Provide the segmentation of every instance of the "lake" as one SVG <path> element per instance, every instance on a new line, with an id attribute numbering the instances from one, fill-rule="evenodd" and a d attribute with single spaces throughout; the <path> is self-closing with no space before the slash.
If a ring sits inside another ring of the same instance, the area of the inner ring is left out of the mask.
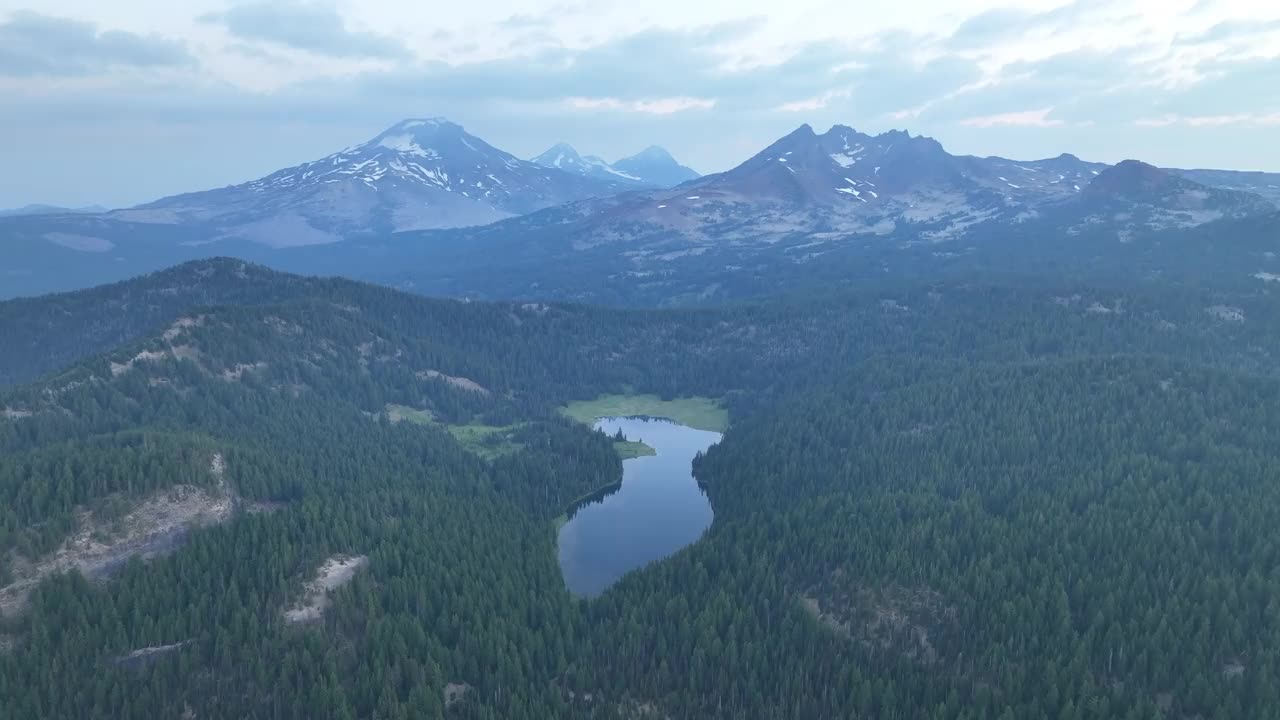
<path id="1" fill-rule="evenodd" d="M 623 460 L 623 478 L 617 491 L 570 510 L 570 520 L 560 529 L 558 547 L 559 563 L 568 588 L 578 596 L 594 598 L 628 572 L 668 556 L 698 540 L 713 521 L 712 505 L 692 475 L 692 458 L 720 440 L 720 433 L 695 429 L 662 419 L 642 418 L 600 418 L 594 426 L 612 437 L 620 429 L 628 440 L 642 441 L 656 450 L 656 455 Z"/>

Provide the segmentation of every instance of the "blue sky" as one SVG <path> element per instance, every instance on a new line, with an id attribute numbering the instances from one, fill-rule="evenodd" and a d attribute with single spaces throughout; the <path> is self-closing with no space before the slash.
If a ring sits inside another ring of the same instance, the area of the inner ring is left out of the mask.
<path id="1" fill-rule="evenodd" d="M 897 128 L 938 138 L 951 152 L 1032 159 L 1069 152 L 1100 162 L 1134 157 L 1165 166 L 1280 170 L 1280 3 L 1256 0 L 1068 0 L 877 3 L 848 0 L 738 0 L 733 3 L 691 3 L 686 0 L 430 3 L 383 0 L 113 0 L 0 0 L 0 154 L 10 165 L 0 178 L 0 208 L 38 202 L 124 206 L 171 194 L 240 182 L 363 141 L 403 117 L 448 116 L 497 146 L 528 158 L 560 140 L 612 160 L 657 142 L 703 173 L 727 169 L 804 121 L 821 131 L 838 122 L 872 133 Z"/>

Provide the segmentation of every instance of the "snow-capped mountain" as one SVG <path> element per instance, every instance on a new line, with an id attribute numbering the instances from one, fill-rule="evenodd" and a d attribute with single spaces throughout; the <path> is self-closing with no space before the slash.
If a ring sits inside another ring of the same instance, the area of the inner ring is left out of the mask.
<path id="1" fill-rule="evenodd" d="M 886 237 L 907 245 L 937 243 L 980 235 L 995 226 L 1009 227 L 1034 222 L 1065 229 L 1080 224 L 1106 223 L 1133 231 L 1145 222 L 1153 229 L 1194 226 L 1209 221 L 1269 211 L 1270 206 L 1254 195 L 1200 185 L 1174 173 L 1155 170 L 1166 182 L 1144 194 L 1123 189 L 1131 185 L 1127 164 L 1112 168 L 1067 154 L 1030 161 L 950 155 L 938 141 L 899 130 L 871 136 L 839 124 L 821 135 L 805 124 L 731 170 L 691 180 L 673 189 L 649 191 L 577 203 L 480 230 L 476 235 L 535 236 L 548 227 L 557 242 L 568 240 L 578 249 L 613 247 L 631 257 L 634 264 L 654 264 L 649 260 L 726 244 L 776 243 L 783 238 L 800 238 L 817 245 L 860 237 Z"/>
<path id="2" fill-rule="evenodd" d="M 613 164 L 613 168 L 642 179 L 650 184 L 661 187 L 673 187 L 700 177 L 699 173 L 675 160 L 667 150 L 657 146 L 650 146 L 639 153 L 619 160 Z"/>
<path id="3" fill-rule="evenodd" d="M 602 159 L 593 155 L 581 156 L 571 145 L 562 142 L 555 145 L 530 161 L 544 167 L 557 169 L 586 177 L 594 178 L 603 182 L 617 184 L 622 189 L 657 187 L 655 183 L 650 183 L 637 176 L 618 170 Z"/>
<path id="4" fill-rule="evenodd" d="M 632 188 L 660 188 L 673 187 L 689 180 L 699 177 L 698 173 L 680 164 L 665 150 L 656 146 L 651 146 L 642 152 L 611 164 L 594 155 L 581 156 L 571 145 L 561 142 L 531 160 L 542 166 L 564 170 L 600 180 L 623 183 Z"/>
<path id="5" fill-rule="evenodd" d="M 492 146 L 444 118 L 404 120 L 369 141 L 334 154 L 236 186 L 166 198 L 112 215 L 119 220 L 152 223 L 199 223 L 218 227 L 213 240 L 228 238 L 246 239 L 274 246 L 304 245 L 337 241 L 354 235 L 480 225 L 571 201 L 618 192 L 620 185 L 522 160 Z"/>
<path id="6" fill-rule="evenodd" d="M 806 124 L 731 171 L 694 184 L 719 189 L 752 189 L 804 202 L 838 203 L 851 201 L 872 206 L 905 203 L 909 209 L 944 202 L 1027 210 L 1042 203 L 1070 198 L 1107 166 L 1084 162 L 1068 154 L 1047 160 L 1027 161 L 949 155 L 935 139 L 895 130 L 872 137 L 840 124 L 819 136 Z M 907 214 L 920 216 L 923 211 Z"/>
<path id="7" fill-rule="evenodd" d="M 1057 166 L 1038 169 L 1035 163 L 1026 166 L 1035 179 L 1028 181 L 1005 170 L 1005 161 L 950 156 L 937 141 L 896 131 L 872 137 L 840 125 L 821 135 L 805 124 L 731 170 L 686 182 L 675 189 L 580 204 L 594 209 L 583 214 L 579 244 L 597 245 L 635 237 L 662 238 L 663 244 L 724 242 L 767 241 L 780 235 L 816 232 L 821 238 L 868 233 L 880 236 L 908 230 L 927 240 L 941 240 L 985 220 L 1030 212 L 1032 205 L 1073 196 L 1085 170 L 1057 172 Z"/>

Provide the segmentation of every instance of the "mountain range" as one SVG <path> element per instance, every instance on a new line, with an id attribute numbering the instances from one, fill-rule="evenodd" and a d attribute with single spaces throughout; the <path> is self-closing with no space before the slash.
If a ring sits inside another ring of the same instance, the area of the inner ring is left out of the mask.
<path id="1" fill-rule="evenodd" d="M 772 242 L 780 236 L 804 234 L 818 241 L 851 235 L 896 236 L 932 243 L 963 237 L 984 223 L 1014 224 L 1052 215 L 1076 224 L 1118 220 L 1098 213 L 1133 211 L 1151 228 L 1189 227 L 1224 218 L 1235 218 L 1272 211 L 1276 207 L 1258 195 L 1235 189 L 1202 185 L 1182 175 L 1133 161 L 1110 167 L 1065 154 L 1051 159 L 1028 161 L 950 155 L 935 139 L 894 131 L 871 137 L 839 124 L 820 136 L 805 124 L 735 168 L 688 182 L 677 189 L 583 201 L 573 206 L 580 220 L 566 227 L 560 210 L 540 215 L 581 246 L 611 243 L 647 245 L 656 240 L 664 246 L 719 244 L 727 242 Z"/>
<path id="2" fill-rule="evenodd" d="M 649 187 L 672 187 L 699 177 L 697 172 L 680 164 L 663 147 L 651 146 L 635 155 L 624 158 L 611 165 L 596 155 L 581 156 L 571 145 L 561 142 L 531 160 L 545 167 L 554 168 L 605 181 L 628 183 L 638 188 Z"/>
<path id="3" fill-rule="evenodd" d="M 73 214 L 91 214 L 108 212 L 107 208 L 97 205 L 78 207 L 74 208 L 41 204 L 31 204 L 20 207 L 8 209 L 0 209 L 0 217 L 10 217 L 40 215 Z"/>
<path id="4" fill-rule="evenodd" d="M 0 297 L 73 289 L 200 257 L 231 254 L 288 270 L 352 275 L 427 293 L 481 297 L 527 297 L 551 276 L 560 297 L 594 301 L 644 297 L 643 303 L 670 304 L 773 287 L 799 265 L 839 268 L 840 277 L 900 271 L 927 263 L 963 267 L 985 253 L 993 263 L 1026 256 L 1027 247 L 1044 247 L 1043 257 L 1089 243 L 1144 248 L 1157 235 L 1256 218 L 1268 229 L 1280 202 L 1280 174 L 1161 169 L 1132 159 L 1113 166 L 1069 155 L 1030 161 L 953 155 L 934 139 L 896 130 L 873 136 L 839 124 L 820 135 L 806 123 L 729 171 L 699 177 L 657 146 L 611 164 L 561 143 L 528 162 L 496 148 L 445 118 L 404 120 L 363 144 L 240 185 L 165 198 L 136 207 L 103 213 L 26 215 L 0 218 L 0 240 L 8 247 L 9 266 L 0 278 Z M 1256 271 L 1272 275 L 1274 258 L 1263 256 Z"/>

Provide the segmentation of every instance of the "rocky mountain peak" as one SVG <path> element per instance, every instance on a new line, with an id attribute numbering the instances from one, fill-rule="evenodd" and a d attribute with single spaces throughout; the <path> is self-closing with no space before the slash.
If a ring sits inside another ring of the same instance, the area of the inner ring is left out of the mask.
<path id="1" fill-rule="evenodd" d="M 583 158 L 572 145 L 565 142 L 558 142 L 543 153 L 533 158 L 532 162 L 545 167 L 552 167 L 576 171 L 583 166 Z"/>
<path id="2" fill-rule="evenodd" d="M 666 149 L 656 145 L 650 145 L 650 146 L 624 160 L 632 160 L 650 162 L 676 163 L 675 159 Z"/>
<path id="3" fill-rule="evenodd" d="M 1192 183 L 1172 173 L 1143 162 L 1131 159 L 1123 161 L 1100 172 L 1089 185 L 1088 192 L 1092 195 L 1113 196 L 1136 199 L 1173 191 Z"/>
<path id="4" fill-rule="evenodd" d="M 634 155 L 617 161 L 611 166 L 617 170 L 639 178 L 649 184 L 661 187 L 672 187 L 699 177 L 699 173 L 681 164 L 665 149 L 654 144 Z"/>

